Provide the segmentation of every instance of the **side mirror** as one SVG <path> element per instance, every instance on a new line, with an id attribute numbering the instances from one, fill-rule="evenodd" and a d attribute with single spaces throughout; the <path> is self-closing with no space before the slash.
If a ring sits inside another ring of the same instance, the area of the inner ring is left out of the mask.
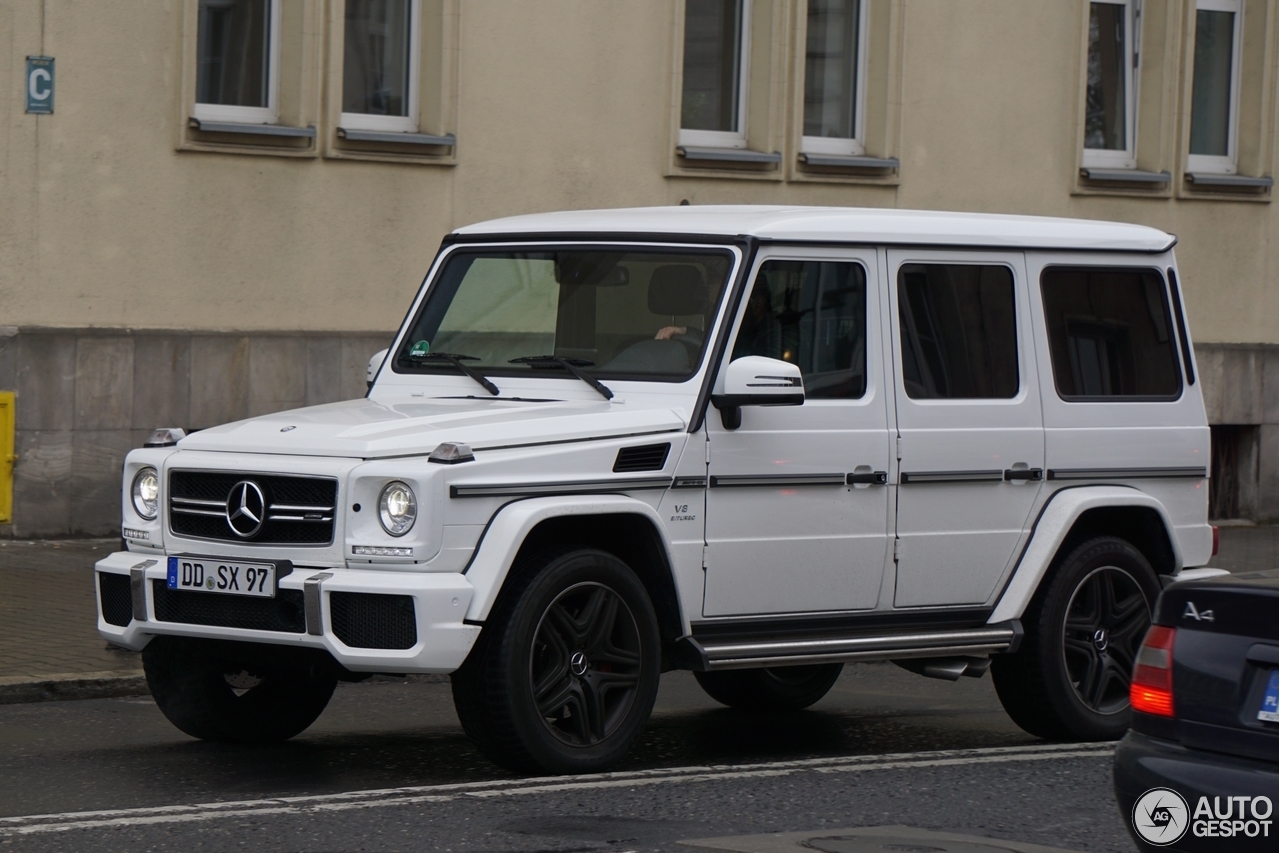
<path id="1" fill-rule="evenodd" d="M 388 353 L 388 349 L 383 349 L 372 356 L 369 361 L 367 369 L 367 388 L 371 390 L 375 378 L 380 368 Z"/>
<path id="2" fill-rule="evenodd" d="M 770 405 L 802 405 L 805 400 L 802 374 L 798 366 L 785 361 L 759 356 L 746 356 L 730 362 L 725 373 L 724 393 L 712 395 L 711 402 L 720 412 L 723 426 L 731 431 L 741 426 L 741 406 Z"/>

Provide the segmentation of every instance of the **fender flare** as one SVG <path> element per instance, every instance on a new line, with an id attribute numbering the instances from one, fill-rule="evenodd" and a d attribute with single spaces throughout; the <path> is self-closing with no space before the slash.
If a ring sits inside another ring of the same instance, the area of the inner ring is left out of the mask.
<path id="1" fill-rule="evenodd" d="M 626 495 L 602 495 L 531 498 L 510 503 L 500 508 L 491 519 L 466 571 L 466 577 L 475 590 L 465 616 L 467 622 L 483 622 L 488 616 L 515 559 L 527 536 L 538 524 L 551 518 L 574 516 L 631 514 L 643 516 L 661 533 L 664 529 L 656 511 L 646 503 Z M 669 565 L 673 565 L 669 546 L 664 534 L 660 538 Z"/>
<path id="2" fill-rule="evenodd" d="M 1159 516 L 1171 544 L 1175 566 L 1181 566 L 1183 559 L 1175 529 L 1162 503 L 1148 494 L 1136 489 L 1122 486 L 1085 486 L 1059 490 L 1050 497 L 1035 524 L 1032 536 L 988 621 L 994 623 L 1020 618 L 1066 537 L 1079 517 L 1088 510 L 1107 507 L 1140 507 L 1153 509 Z"/>

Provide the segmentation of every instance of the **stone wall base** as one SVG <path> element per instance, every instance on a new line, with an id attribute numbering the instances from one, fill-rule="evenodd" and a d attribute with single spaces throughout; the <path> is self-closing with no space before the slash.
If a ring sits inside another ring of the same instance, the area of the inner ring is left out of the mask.
<path id="1" fill-rule="evenodd" d="M 118 534 L 120 514 L 120 472 L 125 454 L 159 426 L 203 428 L 261 414 L 363 396 L 368 358 L 389 344 L 394 333 L 200 333 L 177 331 L 0 329 L 0 389 L 17 391 L 13 523 L 0 526 L 0 537 L 24 538 Z M 1216 449 L 1210 504 L 1226 517 L 1272 522 L 1278 517 L 1280 450 L 1277 423 L 1277 346 L 1271 345 L 1199 344 L 1196 348 L 1201 384 Z"/>
<path id="2" fill-rule="evenodd" d="M 226 333 L 78 329 L 0 328 L 0 389 L 17 391 L 13 511 L 12 524 L 0 525 L 0 537 L 30 538 L 75 535 L 119 535 L 121 472 L 125 453 L 141 444 L 155 427 L 204 428 L 265 413 L 359 397 L 365 393 L 368 359 L 390 343 L 395 333 Z"/>

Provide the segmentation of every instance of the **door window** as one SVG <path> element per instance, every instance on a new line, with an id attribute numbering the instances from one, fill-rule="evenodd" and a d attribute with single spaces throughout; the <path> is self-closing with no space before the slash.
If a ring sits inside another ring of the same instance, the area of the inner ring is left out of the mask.
<path id="1" fill-rule="evenodd" d="M 807 399 L 861 398 L 866 390 L 866 273 L 860 264 L 848 262 L 769 260 L 760 267 L 732 352 L 732 358 L 754 355 L 784 360 L 801 367 Z"/>
<path id="2" fill-rule="evenodd" d="M 1051 268 L 1042 273 L 1041 283 L 1055 384 L 1060 396 L 1068 400 L 1088 400 L 1124 398 L 1169 399 L 1179 395 L 1181 384 L 1164 280 L 1157 271 L 1145 269 Z"/>
<path id="3" fill-rule="evenodd" d="M 1019 387 L 1013 275 L 1006 266 L 963 264 L 904 264 L 899 271 L 899 309 L 904 387 L 911 399 L 952 399 L 1013 398 Z"/>

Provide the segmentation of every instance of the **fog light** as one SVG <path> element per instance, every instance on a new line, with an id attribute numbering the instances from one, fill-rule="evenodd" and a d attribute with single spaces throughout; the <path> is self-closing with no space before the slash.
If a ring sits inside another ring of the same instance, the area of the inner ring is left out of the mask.
<path id="1" fill-rule="evenodd" d="M 412 490 L 406 483 L 396 481 L 389 484 L 382 490 L 379 502 L 379 519 L 385 531 L 392 536 L 402 536 L 411 529 L 416 519 L 416 500 Z"/>
<path id="2" fill-rule="evenodd" d="M 138 515 L 147 520 L 154 520 L 158 513 L 158 475 L 156 469 L 149 467 L 144 467 L 135 476 L 132 486 L 132 500 L 134 508 Z"/>

